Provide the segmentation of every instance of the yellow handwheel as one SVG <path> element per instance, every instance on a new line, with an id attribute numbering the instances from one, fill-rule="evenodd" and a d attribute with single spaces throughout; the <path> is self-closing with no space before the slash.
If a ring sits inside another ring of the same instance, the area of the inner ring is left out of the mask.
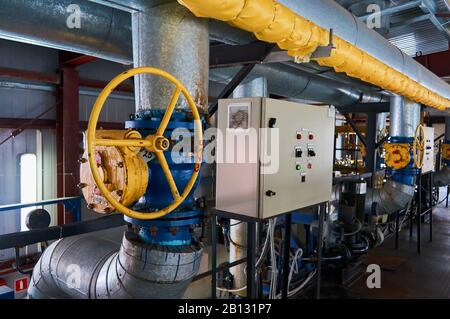
<path id="1" fill-rule="evenodd" d="M 203 142 L 203 136 L 200 116 L 195 103 L 187 90 L 174 76 L 160 69 L 149 67 L 139 67 L 124 72 L 116 77 L 102 90 L 93 107 L 90 117 L 86 134 L 86 139 L 88 155 L 88 159 L 92 175 L 101 193 L 115 209 L 132 218 L 146 220 L 158 218 L 168 214 L 178 207 L 186 198 L 189 194 L 197 178 L 202 160 Z M 97 166 L 95 155 L 95 150 L 96 146 L 134 147 L 143 148 L 155 154 L 162 168 L 170 188 L 174 200 L 171 204 L 160 210 L 155 212 L 138 212 L 128 208 L 117 201 L 111 194 L 103 182 Z M 156 133 L 141 139 L 137 138 L 121 139 L 102 139 L 96 138 L 96 129 L 100 113 L 106 100 L 114 89 L 125 80 L 139 74 L 150 74 L 160 76 L 174 84 L 175 88 L 168 106 Z M 195 155 L 195 163 L 193 172 L 183 192 L 180 194 L 174 180 L 163 152 L 169 148 L 170 142 L 163 134 L 166 129 L 177 102 L 182 93 L 187 101 L 192 114 L 195 125 L 195 140 L 199 142 Z"/>
<path id="2" fill-rule="evenodd" d="M 423 125 L 419 124 L 416 129 L 415 132 L 414 136 L 413 149 L 414 161 L 415 167 L 419 169 L 423 167 L 424 158 L 425 150 L 425 130 Z"/>

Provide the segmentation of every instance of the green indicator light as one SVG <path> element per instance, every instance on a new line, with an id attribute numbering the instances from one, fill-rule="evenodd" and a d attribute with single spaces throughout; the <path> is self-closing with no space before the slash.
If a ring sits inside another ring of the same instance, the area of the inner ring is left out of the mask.
<path id="1" fill-rule="evenodd" d="M 296 165 L 296 170 L 301 170 L 301 165 L 299 164 Z"/>

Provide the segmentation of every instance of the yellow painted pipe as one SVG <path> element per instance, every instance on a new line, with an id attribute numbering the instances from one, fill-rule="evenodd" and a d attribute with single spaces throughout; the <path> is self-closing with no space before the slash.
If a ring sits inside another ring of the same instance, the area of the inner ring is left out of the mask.
<path id="1" fill-rule="evenodd" d="M 198 17 L 206 17 L 224 21 L 238 28 L 254 33 L 259 40 L 277 44 L 282 50 L 287 50 L 289 55 L 293 56 L 297 62 L 308 62 L 311 58 L 312 53 L 320 46 L 325 46 L 329 44 L 329 30 L 324 29 L 294 12 L 285 6 L 273 0 L 178 0 L 179 3 L 186 7 Z M 323 58 L 314 58 L 320 65 L 331 67 L 337 72 L 343 72 L 352 77 L 359 79 L 408 98 L 416 102 L 441 110 L 450 109 L 450 100 L 434 92 L 386 64 L 339 37 L 334 34 L 333 41 L 335 47 L 332 51 L 331 56 Z"/>

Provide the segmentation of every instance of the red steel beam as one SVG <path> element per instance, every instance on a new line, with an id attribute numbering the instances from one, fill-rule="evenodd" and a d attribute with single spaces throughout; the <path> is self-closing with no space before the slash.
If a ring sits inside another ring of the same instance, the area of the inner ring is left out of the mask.
<path id="1" fill-rule="evenodd" d="M 97 60 L 97 58 L 92 56 L 80 54 L 72 52 L 64 51 L 60 51 L 60 64 L 61 64 L 65 66 L 78 66 Z"/>
<path id="2" fill-rule="evenodd" d="M 0 77 L 5 78 L 16 80 L 22 80 L 43 83 L 47 84 L 60 85 L 60 74 L 52 74 L 30 71 L 22 70 L 7 68 L 0 68 Z"/>
<path id="3" fill-rule="evenodd" d="M 440 77 L 445 77 L 450 76 L 450 50 L 426 55 L 420 56 L 415 58 L 416 60 L 434 73 Z"/>
<path id="4" fill-rule="evenodd" d="M 14 80 L 18 81 L 35 82 L 46 84 L 57 85 L 61 85 L 61 75 L 57 73 L 53 74 L 38 72 L 15 69 L 9 68 L 0 68 L 0 77 Z M 79 78 L 79 87 L 85 87 L 98 89 L 102 89 L 108 84 L 107 82 L 91 79 Z M 125 83 L 123 83 L 116 88 L 115 91 L 129 93 L 133 93 L 134 91 L 133 85 Z"/>

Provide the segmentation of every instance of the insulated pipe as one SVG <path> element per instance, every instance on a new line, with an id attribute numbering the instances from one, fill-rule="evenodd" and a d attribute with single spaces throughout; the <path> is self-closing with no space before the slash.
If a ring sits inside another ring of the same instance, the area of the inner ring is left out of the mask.
<path id="1" fill-rule="evenodd" d="M 125 233 L 120 249 L 115 243 L 92 236 L 77 236 L 65 238 L 55 242 L 46 249 L 35 266 L 28 291 L 29 297 L 33 299 L 66 299 L 71 298 L 84 299 L 178 299 L 182 297 L 184 292 L 199 268 L 202 249 L 197 243 L 189 246 L 163 248 L 139 242 L 135 235 L 131 233 Z"/>
<path id="2" fill-rule="evenodd" d="M 409 98 L 414 101 L 439 109 L 443 110 L 450 106 L 450 94 L 449 85 L 423 66 L 404 54 L 385 39 L 332 0 L 299 1 L 295 0 L 232 0 L 228 1 L 218 0 L 211 0 L 206 2 L 201 0 L 177 0 L 183 5 L 187 7 L 198 17 L 208 17 L 228 22 L 235 26 L 247 31 L 254 33 L 256 37 L 263 41 L 277 43 L 280 48 L 287 50 L 289 55 L 294 56 L 297 62 L 306 62 L 313 58 L 321 65 L 331 67 L 337 72 L 344 72 L 348 75 Z M 333 43 L 334 47 L 331 51 L 330 56 L 320 57 L 312 57 L 319 47 L 328 47 L 330 40 L 330 29 L 334 30 Z"/>
<path id="3" fill-rule="evenodd" d="M 367 102 L 385 102 L 384 98 L 381 94 L 363 91 L 355 87 L 331 79 L 325 78 L 278 63 L 269 65 L 256 65 L 250 74 L 247 76 L 246 81 L 250 81 L 256 78 L 262 77 L 267 79 L 267 85 L 269 93 L 280 96 L 296 99 L 308 100 L 328 104 L 341 106 L 352 105 L 356 103 Z M 216 82 L 227 84 L 238 71 L 237 67 L 223 69 L 214 69 L 210 71 L 210 80 Z"/>
<path id="4" fill-rule="evenodd" d="M 407 99 L 400 96 L 391 96 L 390 113 L 390 133 L 391 137 L 402 137 L 413 138 L 417 127 L 420 123 L 420 116 L 421 108 L 420 104 L 411 101 Z"/>
<path id="5" fill-rule="evenodd" d="M 232 263 L 247 257 L 247 223 L 237 220 L 231 219 L 229 233 L 230 245 L 229 262 Z M 264 97 L 269 97 L 267 79 L 263 77 L 258 77 L 238 86 L 233 93 L 233 98 Z M 245 276 L 246 262 L 235 267 L 230 268 L 230 272 L 233 276 L 233 289 L 238 289 L 243 288 L 246 284 L 246 274 Z M 241 292 L 245 294 L 245 291 Z"/>
<path id="6" fill-rule="evenodd" d="M 267 79 L 263 77 L 259 77 L 242 84 L 241 84 L 234 90 L 233 94 L 233 98 L 257 97 L 269 97 Z"/>
<path id="7" fill-rule="evenodd" d="M 415 189 L 415 185 L 405 184 L 396 180 L 389 180 L 379 189 L 368 189 L 366 197 L 366 213 L 391 214 L 406 207 L 414 195 Z M 420 123 L 420 119 L 421 105 L 417 103 L 410 101 L 403 97 L 399 96 L 391 96 L 390 113 L 390 132 L 391 138 L 413 138 L 417 127 Z M 399 179 L 403 181 L 405 179 Z"/>
<path id="8" fill-rule="evenodd" d="M 8 0 L 0 0 L 0 38 L 85 54 L 125 64 L 132 64 L 131 21 L 130 14 L 116 9 L 108 8 L 102 5 L 87 1 L 57 0 L 30 0 L 26 1 Z M 79 24 L 76 22 L 79 17 Z"/>
<path id="9" fill-rule="evenodd" d="M 147 7 L 138 12 L 132 14 L 133 30 L 134 67 L 149 66 L 160 68 L 174 75 L 188 90 L 199 108 L 203 109 L 207 108 L 209 60 L 209 39 L 208 20 L 195 18 L 187 9 L 174 2 L 170 2 L 153 7 Z M 174 86 L 166 80 L 143 75 L 135 77 L 136 106 L 137 110 L 150 109 L 161 109 L 167 107 L 174 90 Z M 188 110 L 187 101 L 180 97 L 178 106 Z"/>

